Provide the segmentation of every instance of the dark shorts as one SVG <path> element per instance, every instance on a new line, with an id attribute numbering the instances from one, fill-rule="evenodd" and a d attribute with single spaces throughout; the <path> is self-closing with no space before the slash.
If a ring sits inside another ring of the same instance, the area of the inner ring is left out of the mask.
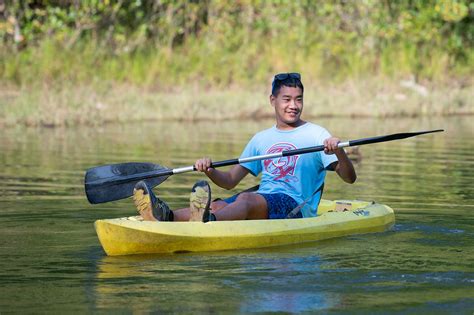
<path id="1" fill-rule="evenodd" d="M 280 193 L 269 194 L 257 193 L 266 199 L 266 203 L 267 201 L 268 217 L 270 219 L 286 219 L 288 214 L 295 208 L 298 206 L 297 202 L 292 198 L 286 194 Z M 223 200 L 225 202 L 230 204 L 234 202 L 237 198 L 239 194 L 235 195 Z M 302 218 L 301 210 L 294 218 Z"/>

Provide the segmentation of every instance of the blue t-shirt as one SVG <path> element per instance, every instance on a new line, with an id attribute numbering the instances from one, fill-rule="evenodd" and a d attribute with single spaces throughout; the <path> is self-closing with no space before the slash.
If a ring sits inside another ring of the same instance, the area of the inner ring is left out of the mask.
<path id="1" fill-rule="evenodd" d="M 249 170 L 255 177 L 262 173 L 259 193 L 283 193 L 292 197 L 298 204 L 302 204 L 309 197 L 324 183 L 327 167 L 338 159 L 335 155 L 327 155 L 322 151 L 267 160 L 243 163 L 242 166 Z M 257 133 L 249 142 L 240 157 L 241 158 L 267 154 L 313 146 L 322 145 L 324 140 L 332 136 L 325 128 L 312 123 L 306 122 L 305 124 L 292 130 L 279 130 L 275 126 Z M 307 203 L 302 210 L 303 217 L 312 217 L 316 215 L 321 192 L 317 192 Z"/>

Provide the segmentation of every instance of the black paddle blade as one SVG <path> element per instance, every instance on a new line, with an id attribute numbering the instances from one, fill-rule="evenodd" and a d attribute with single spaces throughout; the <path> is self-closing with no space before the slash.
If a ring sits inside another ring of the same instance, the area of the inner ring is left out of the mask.
<path id="1" fill-rule="evenodd" d="M 133 194 L 133 189 L 137 182 L 143 180 L 151 187 L 155 187 L 167 179 L 173 172 L 165 167 L 150 163 L 121 163 L 119 164 L 106 165 L 92 168 L 86 172 L 85 181 L 85 191 L 89 202 L 93 204 L 102 203 L 121 199 L 129 197 Z"/>

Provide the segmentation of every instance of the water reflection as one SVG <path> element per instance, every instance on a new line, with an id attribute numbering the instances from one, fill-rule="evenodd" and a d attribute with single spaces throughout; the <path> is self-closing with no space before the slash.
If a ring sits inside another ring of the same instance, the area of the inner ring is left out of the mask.
<path id="1" fill-rule="evenodd" d="M 252 251 L 127 257 L 105 257 L 92 226 L 96 219 L 133 215 L 134 211 L 130 200 L 90 206 L 84 198 L 83 177 L 86 169 L 95 165 L 133 161 L 158 163 L 168 167 L 190 166 L 198 156 L 211 156 L 215 161 L 237 157 L 253 133 L 271 125 L 273 121 L 259 121 L 185 124 L 177 123 L 151 123 L 98 128 L 44 129 L 5 129 L 0 136 L 0 217 L 2 221 L 0 232 L 0 311 L 49 312 L 106 312 L 115 310 L 145 312 L 213 312 L 220 313 L 345 311 L 375 312 L 381 309 L 398 312 L 402 304 L 408 312 L 442 312 L 447 309 L 465 310 L 474 309 L 474 243 L 474 187 L 471 182 L 474 177 L 474 128 L 470 118 L 451 117 L 440 119 L 363 120 L 327 119 L 318 121 L 342 139 L 354 139 L 397 132 L 445 128 L 446 133 L 381 144 L 360 147 L 363 159 L 356 166 L 359 177 L 356 185 L 345 185 L 333 174 L 328 176 L 325 197 L 370 200 L 388 204 L 396 210 L 397 223 L 394 230 L 380 234 L 356 236 L 310 244 Z M 174 175 L 158 187 L 158 193 L 175 208 L 185 206 L 190 187 L 200 174 Z M 225 197 L 233 193 L 213 186 L 214 195 Z M 249 177 L 236 190 L 252 186 L 258 181 Z"/>
<path id="2" fill-rule="evenodd" d="M 161 304 L 160 311 L 169 311 L 174 309 L 175 305 L 170 305 L 170 301 L 186 301 L 187 297 L 197 295 L 197 299 L 193 297 L 191 305 L 181 306 L 184 311 L 200 310 L 217 312 L 223 308 L 232 313 L 257 311 L 272 312 L 297 312 L 324 309 L 337 304 L 338 294 L 326 294 L 321 288 L 320 280 L 309 286 L 307 277 L 312 274 L 322 272 L 321 266 L 324 262 L 312 249 L 303 256 L 295 255 L 298 251 L 293 248 L 287 247 L 279 250 L 266 249 L 258 251 L 251 251 L 193 254 L 118 257 L 104 257 L 97 265 L 97 302 L 100 306 L 104 301 L 109 304 L 111 300 L 119 299 L 126 292 L 134 292 L 140 296 L 140 303 L 131 307 L 134 310 L 150 311 L 156 309 L 156 303 Z M 124 283 L 131 282 L 125 289 Z"/>

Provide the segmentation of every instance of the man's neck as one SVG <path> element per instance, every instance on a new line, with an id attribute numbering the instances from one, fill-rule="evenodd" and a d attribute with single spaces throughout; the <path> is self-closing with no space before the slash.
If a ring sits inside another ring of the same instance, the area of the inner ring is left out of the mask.
<path id="1" fill-rule="evenodd" d="M 300 119 L 296 122 L 291 124 L 281 123 L 283 122 L 277 122 L 276 127 L 277 129 L 282 130 L 292 130 L 297 128 L 305 124 L 307 122 Z"/>

